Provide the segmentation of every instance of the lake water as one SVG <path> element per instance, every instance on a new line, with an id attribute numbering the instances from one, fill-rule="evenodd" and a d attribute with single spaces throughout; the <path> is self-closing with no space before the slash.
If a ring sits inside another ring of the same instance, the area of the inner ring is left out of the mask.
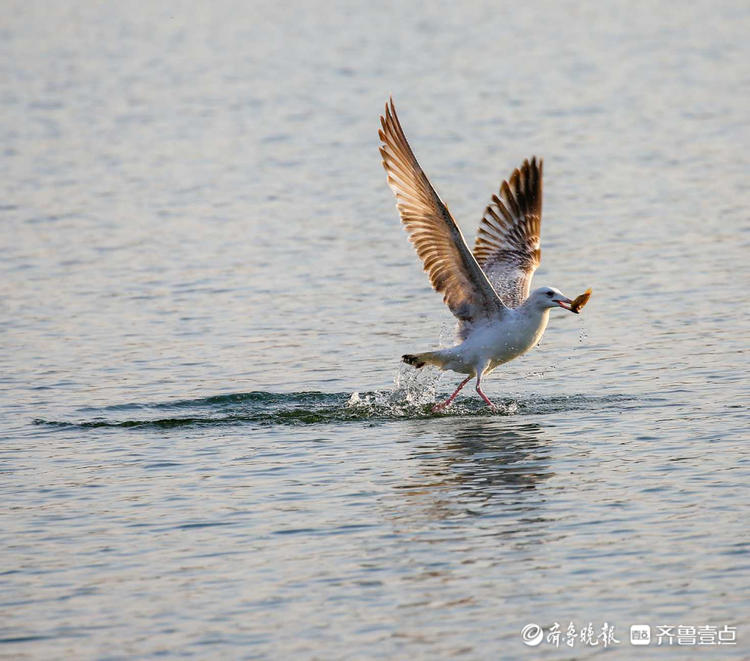
<path id="1" fill-rule="evenodd" d="M 748 380 L 750 7 L 740 2 L 652 3 L 413 3 L 50 3 L 4 2 L 0 67 L 3 199 L 0 209 L 0 389 L 1 514 L 0 657 L 17 659 L 170 657 L 300 659 L 589 658 L 635 658 L 630 625 L 652 626 L 650 658 L 746 658 L 750 654 L 748 532 Z M 580 317 L 554 310 L 541 347 L 486 379 L 486 392 L 501 405 L 493 415 L 469 388 L 446 415 L 431 415 L 430 403 L 452 391 L 459 376 L 419 373 L 398 363 L 401 353 L 434 347 L 446 339 L 450 316 L 431 289 L 400 225 L 377 153 L 378 116 L 391 93 L 416 154 L 470 239 L 499 180 L 532 153 L 545 157 L 543 260 L 534 284 L 556 286 L 572 297 L 593 286 L 593 298 Z M 537 624 L 545 637 L 536 648 L 523 644 L 521 630 Z M 681 640 L 655 639 L 658 626 L 686 627 Z M 590 623 L 595 636 L 613 626 L 614 640 L 580 638 Z M 549 633 L 556 622 L 564 634 L 558 649 Z M 571 622 L 577 634 L 572 647 L 564 639 Z"/>

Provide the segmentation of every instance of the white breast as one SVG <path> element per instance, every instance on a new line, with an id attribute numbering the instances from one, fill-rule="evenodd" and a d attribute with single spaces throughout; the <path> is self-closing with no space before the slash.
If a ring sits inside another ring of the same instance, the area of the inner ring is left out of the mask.
<path id="1" fill-rule="evenodd" d="M 490 362 L 490 369 L 509 361 L 525 353 L 538 344 L 546 328 L 549 317 L 549 309 L 530 314 L 526 311 L 512 310 L 512 314 L 506 316 L 501 323 L 492 324 L 478 329 L 464 342 L 464 346 L 472 356 L 474 364 Z"/>

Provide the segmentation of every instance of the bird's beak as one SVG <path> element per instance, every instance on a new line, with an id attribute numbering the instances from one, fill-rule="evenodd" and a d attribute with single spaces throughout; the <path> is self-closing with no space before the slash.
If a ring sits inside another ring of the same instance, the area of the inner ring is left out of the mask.
<path id="1" fill-rule="evenodd" d="M 565 298 L 567 299 L 560 299 L 556 301 L 559 306 L 569 311 L 574 312 L 571 307 L 571 305 L 573 301 L 570 299 Z"/>

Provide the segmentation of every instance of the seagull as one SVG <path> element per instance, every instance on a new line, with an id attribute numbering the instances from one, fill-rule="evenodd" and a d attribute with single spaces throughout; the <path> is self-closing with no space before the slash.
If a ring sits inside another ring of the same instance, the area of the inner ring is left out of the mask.
<path id="1" fill-rule="evenodd" d="M 470 380 L 476 377 L 476 392 L 492 410 L 496 408 L 481 388 L 482 377 L 497 367 L 526 353 L 539 343 L 548 323 L 550 309 L 558 307 L 577 313 L 574 302 L 554 287 L 540 287 L 529 293 L 533 275 L 540 262 L 540 236 L 542 205 L 542 159 L 525 160 L 500 187 L 499 194 L 493 196 L 482 217 L 473 251 L 469 249 L 460 229 L 420 166 L 405 136 L 391 98 L 380 121 L 380 151 L 388 182 L 396 198 L 398 212 L 434 289 L 443 295 L 443 300 L 458 321 L 458 344 L 450 348 L 402 355 L 403 362 L 420 368 L 428 364 L 466 376 L 449 398 L 432 409 L 436 412 L 446 409 Z"/>

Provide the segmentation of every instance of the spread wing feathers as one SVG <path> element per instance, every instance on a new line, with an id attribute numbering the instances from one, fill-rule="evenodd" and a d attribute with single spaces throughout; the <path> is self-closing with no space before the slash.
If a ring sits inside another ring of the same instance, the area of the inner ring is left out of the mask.
<path id="1" fill-rule="evenodd" d="M 503 302 L 509 307 L 518 307 L 528 296 L 533 275 L 540 262 L 540 236 L 542 209 L 542 186 L 543 160 L 532 157 L 531 161 L 525 160 L 522 166 L 514 171 L 509 180 L 502 183 L 499 195 L 493 195 L 491 203 L 487 206 L 480 224 L 473 253 Z"/>
<path id="2" fill-rule="evenodd" d="M 406 139 L 392 100 L 386 106 L 379 133 L 382 144 L 380 148 L 388 183 L 395 195 L 400 216 L 434 289 L 444 295 L 444 301 L 456 317 L 466 323 L 500 315 L 505 308 L 467 245 L 458 226 L 423 172 Z"/>

